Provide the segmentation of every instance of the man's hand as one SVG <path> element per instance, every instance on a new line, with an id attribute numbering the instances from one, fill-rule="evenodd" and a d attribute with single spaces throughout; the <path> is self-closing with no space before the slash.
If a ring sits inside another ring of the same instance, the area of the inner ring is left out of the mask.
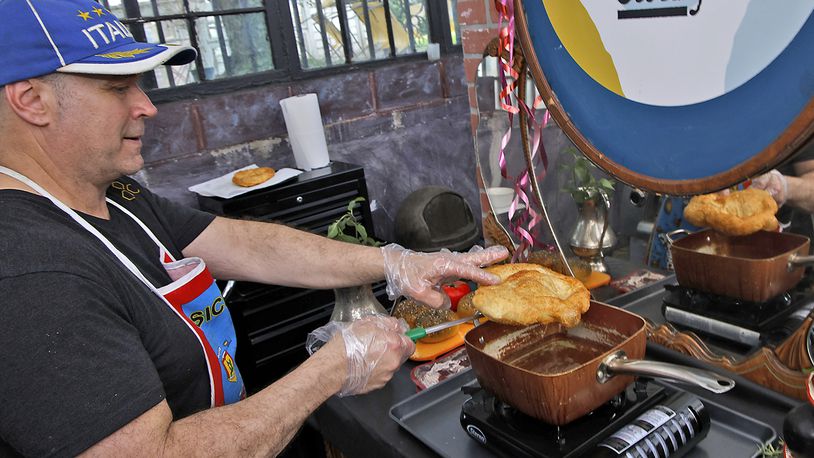
<path id="1" fill-rule="evenodd" d="M 504 246 L 495 246 L 484 249 L 477 247 L 468 253 L 459 253 L 446 250 L 436 253 L 425 253 L 412 251 L 395 244 L 382 247 L 385 266 L 385 277 L 387 281 L 387 293 L 392 300 L 400 296 L 409 296 L 434 308 L 449 307 L 449 297 L 441 291 L 439 284 L 445 281 L 463 278 L 487 285 L 499 283 L 500 278 L 483 270 L 480 267 L 505 259 L 510 254 Z"/>
<path id="2" fill-rule="evenodd" d="M 775 169 L 774 169 L 769 172 L 752 179 L 750 187 L 767 191 L 774 199 L 779 207 L 785 203 L 788 197 L 788 182 L 785 176 Z"/>
<path id="3" fill-rule="evenodd" d="M 313 352 L 319 342 L 327 342 L 321 351 L 335 351 L 346 358 L 347 376 L 338 396 L 361 394 L 383 387 L 391 378 L 393 374 L 415 350 L 415 344 L 406 335 L 407 327 L 405 321 L 381 315 L 372 315 L 352 322 L 331 322 L 315 330 L 309 334 L 306 346 L 309 352 Z"/>

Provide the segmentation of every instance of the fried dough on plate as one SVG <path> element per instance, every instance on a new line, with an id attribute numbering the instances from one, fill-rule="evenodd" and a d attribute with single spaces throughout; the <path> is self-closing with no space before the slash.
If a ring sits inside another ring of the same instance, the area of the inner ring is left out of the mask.
<path id="1" fill-rule="evenodd" d="M 590 294 L 586 287 L 578 280 L 572 277 L 560 274 L 537 264 L 517 263 L 487 267 L 486 270 L 499 276 L 502 280 L 501 284 L 490 286 L 482 286 L 477 289 L 472 300 L 474 307 L 490 319 L 502 323 L 520 325 L 539 323 L 545 324 L 558 322 L 568 327 L 576 326 L 580 322 L 582 313 L 586 312 L 590 305 Z"/>
<path id="2" fill-rule="evenodd" d="M 237 185 L 243 187 L 251 187 L 262 183 L 274 177 L 276 173 L 275 169 L 268 167 L 258 167 L 235 172 L 232 178 L 232 182 Z"/>
<path id="3" fill-rule="evenodd" d="M 748 235 L 761 230 L 773 231 L 778 229 L 779 224 L 775 216 L 778 209 L 776 202 L 767 191 L 758 189 L 748 188 L 741 191 L 735 191 L 725 195 L 719 193 L 706 195 L 694 196 L 684 210 L 684 217 L 692 224 L 702 227 L 709 227 L 718 232 L 732 236 Z"/>

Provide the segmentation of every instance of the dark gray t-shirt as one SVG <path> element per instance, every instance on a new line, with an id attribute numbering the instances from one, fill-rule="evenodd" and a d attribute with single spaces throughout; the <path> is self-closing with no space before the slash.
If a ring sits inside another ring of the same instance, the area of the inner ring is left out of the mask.
<path id="1" fill-rule="evenodd" d="M 210 406 L 209 381 L 201 346 L 184 322 L 140 282 L 94 237 L 43 197 L 16 190 L 0 190 L 0 339 L 2 375 L 0 379 L 0 455 L 11 449 L 24 455 L 72 456 L 86 449 L 166 399 L 176 420 Z M 107 193 L 143 221 L 175 257 L 212 222 L 214 216 L 156 197 L 130 178 L 121 178 Z M 111 205 L 109 221 L 83 215 L 137 265 L 144 275 L 159 287 L 171 282 L 159 262 L 159 248 L 130 217 Z"/>

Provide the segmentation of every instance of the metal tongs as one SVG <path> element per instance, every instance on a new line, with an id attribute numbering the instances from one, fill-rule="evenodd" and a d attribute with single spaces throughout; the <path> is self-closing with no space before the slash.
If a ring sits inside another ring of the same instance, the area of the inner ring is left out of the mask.
<path id="1" fill-rule="evenodd" d="M 480 312 L 477 312 L 471 316 L 443 323 L 425 328 L 421 327 L 416 327 L 407 331 L 406 334 L 414 342 L 432 333 L 436 332 L 455 326 L 472 321 L 477 325 L 480 324 L 478 320 L 484 317 Z"/>

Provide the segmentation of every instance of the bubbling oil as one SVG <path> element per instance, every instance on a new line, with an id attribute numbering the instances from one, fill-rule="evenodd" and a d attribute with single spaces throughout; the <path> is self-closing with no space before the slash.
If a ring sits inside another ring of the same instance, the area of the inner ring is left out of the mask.
<path id="1" fill-rule="evenodd" d="M 576 368 L 609 351 L 612 347 L 603 343 L 563 333 L 558 333 L 544 336 L 541 341 L 533 347 L 527 347 L 526 351 L 517 353 L 509 358 L 504 358 L 504 362 L 513 366 L 542 375 L 551 375 L 566 372 Z"/>
<path id="2" fill-rule="evenodd" d="M 576 327 L 568 329 L 559 324 L 538 324 L 515 330 L 484 343 L 483 350 L 486 354 L 508 365 L 542 375 L 554 375 L 572 370 L 610 351 L 625 340 L 627 337 L 614 328 L 585 322 Z"/>

